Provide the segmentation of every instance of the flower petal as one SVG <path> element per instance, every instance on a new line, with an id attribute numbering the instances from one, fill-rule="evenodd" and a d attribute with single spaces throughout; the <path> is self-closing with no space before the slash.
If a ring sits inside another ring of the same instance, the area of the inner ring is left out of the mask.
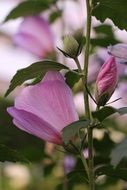
<path id="1" fill-rule="evenodd" d="M 60 73 L 55 71 L 52 71 L 48 72 L 43 81 L 34 86 L 30 86 L 25 88 L 22 92 L 19 97 L 17 97 L 15 102 L 15 106 L 17 109 L 21 109 L 34 114 L 41 118 L 41 119 L 46 121 L 60 132 L 64 127 L 74 121 L 78 120 L 78 116 L 74 105 L 72 93 L 70 89 L 66 84 L 64 81 L 64 79 Z"/>
<path id="2" fill-rule="evenodd" d="M 53 81 L 58 80 L 62 82 L 65 82 L 64 78 L 60 72 L 50 71 L 48 71 L 45 75 L 42 81 L 43 82 L 49 81 Z"/>
<path id="3" fill-rule="evenodd" d="M 127 44 L 122 43 L 118 43 L 118 44 L 111 46 L 111 44 L 108 48 L 108 53 L 114 56 L 124 60 L 126 63 L 127 59 Z"/>
<path id="4" fill-rule="evenodd" d="M 36 46 L 36 48 L 39 48 L 35 45 L 39 43 L 39 47 L 40 45 L 42 48 L 42 50 L 40 50 L 41 52 L 44 48 L 45 50 L 45 52 L 52 52 L 54 48 L 54 41 L 52 33 L 49 25 L 47 21 L 43 18 L 39 16 L 29 16 L 31 17 L 26 17 L 21 24 L 19 28 L 19 32 L 16 34 L 22 35 L 23 38 L 23 34 L 32 37 L 30 38 L 35 38 L 37 41 L 38 42 L 34 44 L 31 46 Z M 27 42 L 27 38 L 26 40 L 26 44 L 27 43 L 29 43 L 29 41 Z M 16 40 L 14 36 L 14 40 L 16 43 Z M 20 45 L 19 42 L 18 45 Z"/>
<path id="5" fill-rule="evenodd" d="M 23 33 L 19 33 L 15 35 L 14 39 L 14 43 L 17 45 L 18 45 L 28 51 L 29 51 L 39 57 L 44 57 L 46 54 L 45 46 L 44 48 L 43 45 L 37 40 L 39 39 L 37 39 L 33 36 Z"/>
<path id="6" fill-rule="evenodd" d="M 40 138 L 46 141 L 48 141 L 57 144 L 62 144 L 62 141 L 60 135 L 57 130 L 53 128 L 50 124 L 45 121 L 41 119 L 37 116 L 33 114 L 23 110 L 19 110 L 13 107 L 11 107 L 7 109 L 7 110 L 10 115 L 14 117 L 14 119 L 13 121 L 16 126 L 22 130 L 27 132 Z"/>
<path id="7" fill-rule="evenodd" d="M 46 21 L 43 17 L 37 16 L 29 16 L 31 17 L 26 17 L 22 23 L 21 24 L 19 29 L 20 31 L 21 32 L 33 35 L 40 40 L 43 41 L 42 38 L 46 38 L 43 40 L 48 39 L 46 40 L 50 39 L 52 42 L 53 38 L 53 36 L 50 29 L 48 21 Z"/>

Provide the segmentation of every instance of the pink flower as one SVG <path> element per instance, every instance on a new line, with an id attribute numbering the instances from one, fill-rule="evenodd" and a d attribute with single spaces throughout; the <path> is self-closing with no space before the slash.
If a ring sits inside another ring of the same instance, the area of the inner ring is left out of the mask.
<path id="1" fill-rule="evenodd" d="M 96 84 L 96 89 L 95 93 L 96 101 L 99 106 L 104 106 L 106 103 L 110 98 L 114 91 L 116 87 L 118 75 L 117 72 L 117 67 L 116 62 L 114 57 L 110 57 L 108 61 L 103 64 L 101 68 L 97 77 Z"/>
<path id="2" fill-rule="evenodd" d="M 32 16 L 30 17 L 26 17 L 21 24 L 18 32 L 14 37 L 14 43 L 19 46 L 23 48 L 32 53 L 38 57 L 41 58 L 45 57 L 48 53 L 52 53 L 54 49 L 54 42 L 52 33 L 49 25 L 47 21 L 43 18 L 39 16 Z"/>
<path id="3" fill-rule="evenodd" d="M 72 93 L 70 89 L 65 82 L 63 77 L 59 72 L 53 71 L 49 71 L 45 76 L 41 82 L 33 86 L 29 86 L 23 89 L 23 90 L 20 95 L 16 98 L 14 107 L 11 107 L 7 109 L 8 113 L 13 117 L 13 122 L 16 126 L 22 130 L 34 135 L 46 141 L 48 141 L 57 144 L 62 144 L 61 132 L 64 127 L 73 122 L 79 119 L 74 105 Z"/>

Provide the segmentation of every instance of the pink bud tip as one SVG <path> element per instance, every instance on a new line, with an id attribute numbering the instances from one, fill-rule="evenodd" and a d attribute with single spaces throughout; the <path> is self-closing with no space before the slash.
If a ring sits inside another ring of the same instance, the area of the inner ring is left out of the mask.
<path id="1" fill-rule="evenodd" d="M 116 87 L 118 75 L 117 70 L 117 65 L 114 57 L 110 57 L 108 61 L 105 62 L 101 68 L 97 77 L 96 84 L 96 88 L 95 95 L 96 101 L 99 106 L 104 106 L 108 100 L 109 100 L 113 93 Z"/>

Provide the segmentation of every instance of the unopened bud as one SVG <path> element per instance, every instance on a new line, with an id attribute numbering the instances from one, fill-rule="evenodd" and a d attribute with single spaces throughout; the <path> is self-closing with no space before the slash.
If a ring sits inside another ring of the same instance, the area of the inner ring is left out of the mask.
<path id="1" fill-rule="evenodd" d="M 101 68 L 97 77 L 96 84 L 95 96 L 97 104 L 99 105 L 97 106 L 104 106 L 110 98 L 112 95 L 116 87 L 118 75 L 117 72 L 117 67 L 116 62 L 114 57 L 111 57 L 108 61 L 103 64 Z"/>
<path id="2" fill-rule="evenodd" d="M 73 36 L 68 35 L 64 37 L 64 51 L 68 56 L 72 58 L 76 58 L 78 56 L 79 44 L 78 43 Z"/>

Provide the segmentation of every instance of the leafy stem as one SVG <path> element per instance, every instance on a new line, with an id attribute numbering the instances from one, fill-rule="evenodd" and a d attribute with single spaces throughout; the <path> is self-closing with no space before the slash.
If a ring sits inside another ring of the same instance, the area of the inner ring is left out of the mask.
<path id="1" fill-rule="evenodd" d="M 90 0 L 86 0 L 87 17 L 86 30 L 86 46 L 85 51 L 84 68 L 84 78 L 85 86 L 87 86 L 88 74 L 89 55 L 90 47 L 90 40 L 91 24 L 91 7 Z M 90 127 L 88 127 L 88 142 L 89 158 L 89 188 L 90 190 L 94 190 L 95 189 L 94 180 L 94 171 L 93 154 L 93 129 Z M 85 89 L 84 94 L 85 109 L 86 117 L 90 120 L 91 120 L 91 116 L 89 104 L 88 93 Z"/>
<path id="2" fill-rule="evenodd" d="M 78 68 L 79 73 L 82 74 L 82 69 L 79 61 L 77 57 L 73 60 L 75 61 Z M 83 77 L 83 76 L 82 75 L 82 77 Z"/>
<path id="3" fill-rule="evenodd" d="M 89 58 L 90 46 L 90 42 L 91 24 L 91 7 L 90 0 L 86 0 L 87 17 L 86 30 L 86 41 L 85 56 L 84 63 L 84 67 L 83 71 L 78 60 L 78 58 L 75 59 L 75 61 L 77 65 L 79 72 L 85 74 L 82 76 L 82 80 L 84 88 L 83 87 L 84 92 L 84 96 L 85 110 L 85 114 L 87 118 L 87 119 L 91 120 L 91 115 L 89 103 L 89 95 L 87 89 L 86 89 L 88 81 L 88 72 Z M 90 190 L 94 190 L 95 189 L 94 180 L 94 170 L 93 153 L 93 127 L 92 129 L 89 125 L 88 130 L 88 143 L 89 159 L 89 163 L 87 168 L 87 162 L 83 159 L 83 155 L 81 155 L 81 158 L 88 175 L 89 179 L 89 188 Z"/>
<path id="4" fill-rule="evenodd" d="M 87 162 L 85 157 L 84 156 L 83 152 L 82 150 L 80 156 L 83 164 L 85 168 L 88 178 L 89 180 L 89 170 Z"/>
<path id="5" fill-rule="evenodd" d="M 87 20 L 86 27 L 87 25 L 86 30 L 86 45 L 85 52 L 84 67 L 84 81 L 86 86 L 87 86 L 88 76 L 88 71 L 89 57 L 90 41 L 91 24 L 91 13 L 90 0 L 86 0 L 87 17 Z M 89 118 L 91 117 L 90 115 L 90 111 L 89 104 L 88 95 L 87 91 L 84 91 L 84 94 L 85 108 L 87 118 L 91 119 Z"/>

